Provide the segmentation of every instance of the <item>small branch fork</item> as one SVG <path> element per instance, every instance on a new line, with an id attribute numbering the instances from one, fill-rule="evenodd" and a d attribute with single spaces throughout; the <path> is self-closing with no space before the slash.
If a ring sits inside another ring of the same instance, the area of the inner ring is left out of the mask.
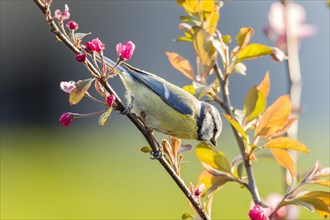
<path id="1" fill-rule="evenodd" d="M 155 154 L 159 154 L 159 156 L 155 156 L 155 159 L 157 159 L 171 177 L 188 199 L 195 209 L 199 215 L 200 219 L 209 220 L 210 218 L 200 206 L 196 201 L 193 195 L 185 184 L 183 180 L 178 176 L 174 170 L 170 165 L 161 152 L 161 146 L 155 138 L 149 129 L 144 126 L 143 123 L 133 114 L 129 113 L 125 114 L 138 129 L 142 133 Z M 51 16 L 49 8 L 50 8 L 51 0 L 47 4 L 47 0 L 34 0 L 35 3 L 39 8 L 44 15 L 50 27 L 52 32 L 72 51 L 76 54 L 83 52 L 79 48 L 75 46 L 67 36 L 60 29 L 56 24 Z M 86 67 L 91 73 L 100 83 L 105 89 L 109 93 L 114 95 L 116 99 L 116 105 L 118 111 L 124 111 L 125 107 L 122 102 L 118 96 L 99 71 L 87 58 L 85 63 Z"/>

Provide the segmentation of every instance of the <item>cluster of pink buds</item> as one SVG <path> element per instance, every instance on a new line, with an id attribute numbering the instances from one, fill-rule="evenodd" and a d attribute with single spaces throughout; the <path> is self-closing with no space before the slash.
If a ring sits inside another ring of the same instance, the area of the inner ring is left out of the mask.
<path id="1" fill-rule="evenodd" d="M 102 57 L 104 48 L 105 50 L 105 45 L 99 38 L 95 38 L 85 43 L 85 51 L 76 54 L 76 60 L 79 62 L 86 63 L 88 54 L 92 54 L 94 60 L 95 58 L 93 52 L 99 53 Z M 135 47 L 134 43 L 132 41 L 128 41 L 126 44 L 119 43 L 116 45 L 116 49 L 118 56 L 118 60 L 116 66 L 113 67 L 112 70 L 123 61 L 130 60 L 133 54 Z M 67 82 L 64 81 L 60 83 L 60 89 L 71 95 L 70 96 L 70 100 L 78 94 L 82 99 L 81 92 L 82 90 L 80 82 L 69 81 Z M 101 112 L 86 114 L 81 114 L 68 112 L 61 115 L 59 119 L 60 123 L 65 127 L 70 125 L 74 118 L 89 117 Z M 61 22 L 70 18 L 70 14 L 68 5 L 65 5 L 64 11 L 57 9 L 54 14 L 55 19 Z M 74 33 L 79 27 L 78 23 L 73 20 L 71 20 L 66 23 L 66 27 L 71 31 L 72 39 L 76 45 L 80 45 L 81 38 L 76 40 Z M 109 110 L 114 104 L 116 99 L 114 95 L 108 95 L 102 97 L 106 98 L 104 102 L 97 100 L 93 97 L 85 90 L 84 95 L 88 96 L 96 101 L 101 102 L 108 106 Z M 195 196 L 200 200 L 200 196 L 203 190 L 202 185 L 194 191 Z M 111 69 L 107 75 L 106 73 L 106 67 L 103 66 L 103 75 L 108 76 L 112 73 Z M 75 104 L 80 101 L 80 97 L 78 101 L 69 102 L 72 104 Z M 88 87 L 89 89 L 90 83 Z"/>
<path id="2" fill-rule="evenodd" d="M 62 13 L 59 9 L 55 10 L 55 16 L 54 14 L 56 20 L 62 21 L 66 20 L 70 18 L 70 14 L 68 5 L 66 4 L 65 3 L 65 8 L 63 12 Z"/>

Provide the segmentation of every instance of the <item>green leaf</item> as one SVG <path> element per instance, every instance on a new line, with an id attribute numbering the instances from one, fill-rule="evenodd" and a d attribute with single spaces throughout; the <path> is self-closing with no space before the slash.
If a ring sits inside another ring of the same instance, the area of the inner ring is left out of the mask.
<path id="1" fill-rule="evenodd" d="M 204 79 L 208 79 L 207 78 L 215 63 L 217 54 L 212 42 L 211 39 L 210 35 L 206 30 L 199 27 L 195 27 L 191 29 L 195 30 L 194 31 L 194 40 L 193 42 L 194 48 L 198 57 L 197 62 L 197 63 L 200 67 L 200 73 L 199 71 L 200 76 Z"/>
<path id="2" fill-rule="evenodd" d="M 98 124 L 101 126 L 104 126 L 106 122 L 111 114 L 113 108 L 111 107 L 109 107 L 108 110 L 101 115 L 98 120 Z"/>
<path id="3" fill-rule="evenodd" d="M 147 153 L 148 153 L 153 149 L 149 146 L 145 146 L 140 149 L 142 151 L 140 152 Z"/>
<path id="4" fill-rule="evenodd" d="M 265 110 L 266 104 L 266 100 L 263 94 L 257 88 L 257 86 L 253 86 L 249 91 L 246 96 L 244 106 L 244 110 L 245 118 L 244 123 L 246 123 L 250 122 L 255 119 Z"/>
<path id="5" fill-rule="evenodd" d="M 267 142 L 264 146 L 268 148 L 273 148 L 288 149 L 293 150 L 300 151 L 304 152 L 309 153 L 309 151 L 307 147 L 305 145 L 298 141 L 294 139 L 287 137 L 277 137 L 279 138 L 272 139 Z"/>
<path id="6" fill-rule="evenodd" d="M 250 41 L 251 37 L 253 36 L 254 32 L 253 28 L 249 27 L 244 27 L 243 28 L 242 27 L 236 37 L 236 39 L 239 47 L 240 46 L 242 48 L 246 47 Z"/>
<path id="7" fill-rule="evenodd" d="M 90 87 L 92 82 L 94 79 L 90 78 L 92 79 L 87 79 L 80 81 L 77 83 L 76 84 L 76 88 L 71 92 L 69 97 L 69 101 L 71 105 L 74 105 L 80 102 L 82 98 L 83 98 Z"/>
<path id="8" fill-rule="evenodd" d="M 74 33 L 75 39 L 77 40 L 81 40 L 88 35 L 92 34 L 91 33 L 91 32 L 87 33 Z"/>
<path id="9" fill-rule="evenodd" d="M 181 16 L 178 18 L 180 18 L 182 22 L 196 23 L 196 21 L 194 17 L 188 16 Z"/>
<path id="10" fill-rule="evenodd" d="M 222 41 L 227 44 L 231 43 L 232 40 L 230 35 L 223 35 L 222 37 Z"/>
<path id="11" fill-rule="evenodd" d="M 177 42 L 179 41 L 192 43 L 193 41 L 193 39 L 185 36 L 182 36 L 174 40 Z"/>
<path id="12" fill-rule="evenodd" d="M 181 217 L 181 219 L 197 219 L 195 217 L 188 213 L 184 213 Z"/>
<path id="13" fill-rule="evenodd" d="M 205 142 L 201 142 L 196 148 L 196 155 L 197 157 L 201 162 L 206 164 L 217 170 L 225 172 L 231 174 L 231 168 L 227 158 L 225 156 L 221 151 L 217 151 L 213 150 L 211 146 Z"/>
<path id="14" fill-rule="evenodd" d="M 229 115 L 228 114 L 224 114 L 225 117 L 229 122 L 236 130 L 238 133 L 239 131 L 239 133 L 246 142 L 248 137 L 244 130 L 239 123 L 235 120 Z"/>
<path id="15" fill-rule="evenodd" d="M 262 56 L 271 54 L 272 53 L 272 49 L 269 47 L 265 45 L 259 44 L 249 44 L 238 52 L 238 56 L 237 57 L 236 62 L 241 62 L 248 59 L 254 59 Z"/>

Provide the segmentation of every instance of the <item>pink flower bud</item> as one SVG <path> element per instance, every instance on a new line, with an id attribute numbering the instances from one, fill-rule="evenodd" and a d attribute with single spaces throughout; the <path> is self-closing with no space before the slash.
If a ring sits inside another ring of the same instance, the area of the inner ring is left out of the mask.
<path id="1" fill-rule="evenodd" d="M 76 30 L 80 27 L 79 26 L 75 21 L 71 20 L 65 25 L 71 30 Z"/>
<path id="2" fill-rule="evenodd" d="M 69 126 L 72 121 L 74 117 L 74 114 L 70 112 L 68 112 L 63 114 L 62 114 L 59 119 L 59 121 L 62 125 L 66 127 Z"/>
<path id="3" fill-rule="evenodd" d="M 101 52 L 105 49 L 105 44 L 100 41 L 99 38 L 96 38 L 94 39 L 90 42 L 86 42 L 86 46 L 85 50 L 88 52 L 92 51 Z"/>
<path id="4" fill-rule="evenodd" d="M 249 216 L 251 220 L 269 220 L 269 219 L 265 214 L 263 207 L 262 207 L 259 205 L 255 205 L 252 210 L 249 211 Z"/>
<path id="5" fill-rule="evenodd" d="M 205 184 L 203 183 L 196 189 L 195 194 L 195 196 L 199 196 L 204 192 L 206 188 L 205 189 Z"/>
<path id="6" fill-rule="evenodd" d="M 85 53 L 81 53 L 76 55 L 76 60 L 79 62 L 85 62 L 87 57 L 87 54 Z"/>
<path id="7" fill-rule="evenodd" d="M 109 107 L 110 107 L 114 104 L 115 100 L 116 99 L 114 95 L 109 95 L 107 98 L 106 102 Z"/>
<path id="8" fill-rule="evenodd" d="M 55 16 L 54 14 L 55 19 L 63 21 L 64 20 L 66 20 L 70 18 L 70 14 L 68 5 L 66 3 L 65 6 L 64 12 L 61 12 L 59 9 L 55 10 L 55 14 L 54 12 Z"/>
<path id="9" fill-rule="evenodd" d="M 119 57 L 123 60 L 128 60 L 132 57 L 135 47 L 134 43 L 130 41 L 129 41 L 123 45 L 120 43 L 117 44 L 116 47 L 117 52 Z"/>
<path id="10" fill-rule="evenodd" d="M 65 82 L 67 81 L 63 81 L 60 83 L 60 87 L 64 92 L 69 93 L 71 93 L 76 87 L 75 82 L 73 81 Z"/>

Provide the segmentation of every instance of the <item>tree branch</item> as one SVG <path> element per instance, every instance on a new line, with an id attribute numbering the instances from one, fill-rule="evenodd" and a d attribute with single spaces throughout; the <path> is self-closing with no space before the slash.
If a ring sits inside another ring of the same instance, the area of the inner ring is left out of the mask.
<path id="1" fill-rule="evenodd" d="M 198 213 L 201 219 L 207 220 L 210 219 L 203 209 L 199 205 L 195 200 L 193 195 L 183 181 L 176 173 L 167 161 L 163 155 L 157 158 L 156 158 L 165 169 L 188 199 Z M 50 15 L 49 5 L 46 5 L 44 1 L 40 0 L 34 0 L 35 3 L 39 8 L 45 16 L 47 21 L 51 28 L 51 31 L 70 49 L 76 54 L 80 53 L 82 51 L 74 45 L 65 35 L 59 28 L 56 24 L 53 19 Z M 135 115 L 129 113 L 126 115 L 144 136 L 147 141 L 152 149 L 153 152 L 159 152 L 161 148 L 160 144 L 157 141 L 150 131 L 141 123 Z M 101 84 L 109 93 L 115 95 L 116 99 L 117 110 L 121 111 L 125 109 L 124 105 L 118 96 L 105 79 L 100 78 L 96 77 L 101 75 L 92 63 L 87 59 L 86 62 L 86 66 L 97 79 Z"/>

